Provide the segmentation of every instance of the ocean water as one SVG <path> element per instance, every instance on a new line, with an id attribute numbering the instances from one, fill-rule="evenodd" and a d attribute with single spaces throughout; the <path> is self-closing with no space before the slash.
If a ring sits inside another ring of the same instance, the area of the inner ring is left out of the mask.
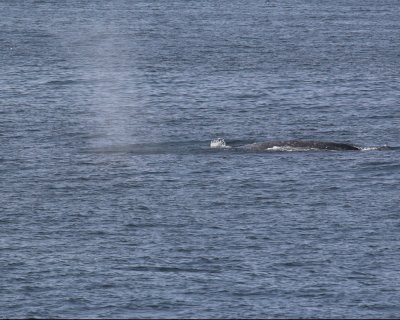
<path id="1" fill-rule="evenodd" d="M 0 318 L 291 318 L 295 317 L 366 318 L 400 317 L 400 129 L 400 3 L 396 0 L 365 1 L 347 0 L 255 0 L 248 3 L 236 0 L 171 0 L 99 1 L 0 0 Z M 351 143 L 364 149 L 360 151 L 273 150 L 265 152 L 245 152 L 234 147 L 249 143 L 284 139 L 304 139 Z M 231 148 L 210 148 L 211 139 L 222 137 Z"/>

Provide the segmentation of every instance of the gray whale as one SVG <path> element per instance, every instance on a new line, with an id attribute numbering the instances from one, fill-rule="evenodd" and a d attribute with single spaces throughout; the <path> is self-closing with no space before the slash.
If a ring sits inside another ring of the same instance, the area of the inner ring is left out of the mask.
<path id="1" fill-rule="evenodd" d="M 289 140 L 285 141 L 273 141 L 258 143 L 253 143 L 238 147 L 241 149 L 244 149 L 252 151 L 266 151 L 269 149 L 276 147 L 284 147 L 293 148 L 308 149 L 323 150 L 352 151 L 361 150 L 361 148 L 355 146 L 350 144 L 342 143 L 331 142 L 317 141 L 295 140 Z"/>

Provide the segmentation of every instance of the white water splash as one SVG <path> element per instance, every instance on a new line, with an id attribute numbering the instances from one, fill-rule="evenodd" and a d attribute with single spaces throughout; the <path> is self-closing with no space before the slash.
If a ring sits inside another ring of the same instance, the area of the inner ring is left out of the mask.
<path id="1" fill-rule="evenodd" d="M 230 146 L 227 146 L 225 140 L 222 138 L 215 138 L 217 139 L 213 139 L 210 143 L 210 147 L 213 148 L 230 148 Z"/>
<path id="2" fill-rule="evenodd" d="M 388 147 L 386 146 L 382 147 L 362 147 L 360 148 L 362 152 L 363 151 L 372 151 L 381 150 L 383 148 Z"/>
<path id="3" fill-rule="evenodd" d="M 308 148 L 301 147 L 283 146 L 274 146 L 270 148 L 267 148 L 268 151 L 284 151 L 288 152 L 303 151 L 309 151 L 316 150 L 318 149 Z"/>

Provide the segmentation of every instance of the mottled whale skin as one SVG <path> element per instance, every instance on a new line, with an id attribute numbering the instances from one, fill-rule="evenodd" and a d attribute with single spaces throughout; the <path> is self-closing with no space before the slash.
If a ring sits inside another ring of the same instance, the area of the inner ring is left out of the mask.
<path id="1" fill-rule="evenodd" d="M 292 140 L 287 141 L 272 141 L 260 143 L 254 143 L 245 145 L 240 147 L 240 148 L 252 151 L 266 151 L 272 148 L 277 147 L 302 148 L 307 149 L 326 150 L 347 151 L 347 150 L 351 151 L 362 150 L 355 146 L 349 144 L 343 143 L 330 142 L 318 141 Z"/>

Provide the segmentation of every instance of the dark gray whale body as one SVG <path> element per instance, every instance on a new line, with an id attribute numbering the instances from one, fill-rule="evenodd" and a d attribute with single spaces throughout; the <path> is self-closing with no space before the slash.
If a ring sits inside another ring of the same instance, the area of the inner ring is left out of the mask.
<path id="1" fill-rule="evenodd" d="M 271 149 L 275 147 L 307 149 L 322 150 L 335 150 L 339 151 L 352 150 L 362 150 L 355 146 L 349 144 L 343 143 L 316 141 L 292 140 L 286 141 L 274 141 L 259 143 L 255 143 L 244 145 L 239 148 L 254 151 L 266 151 Z"/>

